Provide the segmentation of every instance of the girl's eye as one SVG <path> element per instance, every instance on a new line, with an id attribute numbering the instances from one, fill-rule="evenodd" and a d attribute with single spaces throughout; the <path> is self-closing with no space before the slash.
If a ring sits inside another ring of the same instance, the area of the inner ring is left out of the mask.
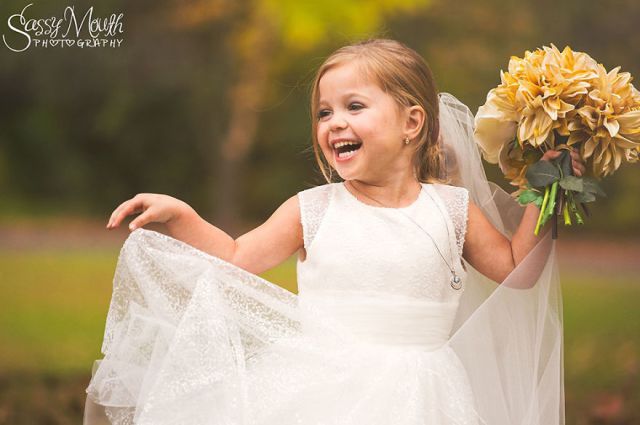
<path id="1" fill-rule="evenodd" d="M 349 105 L 348 109 L 351 110 L 358 110 L 363 108 L 364 107 L 361 103 L 354 102 L 350 104 Z M 325 110 L 320 110 L 317 114 L 317 119 L 321 119 L 327 116 L 330 112 L 329 110 L 323 109 Z"/>

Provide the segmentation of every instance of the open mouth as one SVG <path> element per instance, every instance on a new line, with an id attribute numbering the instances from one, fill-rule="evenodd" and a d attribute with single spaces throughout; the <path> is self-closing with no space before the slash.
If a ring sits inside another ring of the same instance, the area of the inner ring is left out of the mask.
<path id="1" fill-rule="evenodd" d="M 353 157 L 356 153 L 362 146 L 362 142 L 348 141 L 350 142 L 339 142 L 334 145 L 334 150 L 337 160 L 345 160 Z"/>

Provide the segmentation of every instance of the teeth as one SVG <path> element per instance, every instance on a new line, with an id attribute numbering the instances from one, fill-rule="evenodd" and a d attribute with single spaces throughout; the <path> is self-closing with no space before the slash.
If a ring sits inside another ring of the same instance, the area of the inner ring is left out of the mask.
<path id="1" fill-rule="evenodd" d="M 338 154 L 338 157 L 342 159 L 342 158 L 346 158 L 350 157 L 354 155 L 356 151 L 354 150 L 355 151 L 351 151 L 343 152 Z"/>
<path id="2" fill-rule="evenodd" d="M 341 142 L 338 142 L 333 145 L 333 148 L 336 149 L 346 145 L 357 145 L 361 144 L 359 142 L 349 141 L 345 141 Z"/>

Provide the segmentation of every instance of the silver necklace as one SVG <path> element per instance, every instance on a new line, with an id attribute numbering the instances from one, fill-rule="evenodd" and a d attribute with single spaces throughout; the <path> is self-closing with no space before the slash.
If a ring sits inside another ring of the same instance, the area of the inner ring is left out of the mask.
<path id="1" fill-rule="evenodd" d="M 461 289 L 462 285 L 462 280 L 457 274 L 454 269 L 445 258 L 442 254 L 438 246 L 432 236 L 421 226 L 411 217 L 400 210 L 396 209 L 408 218 L 422 230 L 427 234 L 436 248 L 439 254 L 449 269 L 452 275 L 450 282 L 451 287 L 456 290 Z M 363 195 L 373 201 L 386 208 L 390 208 L 378 201 L 360 191 L 349 181 L 348 181 L 351 187 L 357 192 Z M 441 214 L 443 213 L 437 202 L 433 198 L 427 191 L 425 191 L 429 196 L 438 209 Z M 447 227 L 445 222 L 448 239 L 450 238 L 450 234 Z M 425 189 L 421 184 L 421 192 Z M 452 255 L 450 246 L 449 250 Z"/>

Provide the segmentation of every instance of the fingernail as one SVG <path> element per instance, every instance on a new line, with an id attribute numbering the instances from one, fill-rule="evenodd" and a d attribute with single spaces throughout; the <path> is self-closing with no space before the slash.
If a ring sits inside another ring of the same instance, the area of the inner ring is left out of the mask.
<path id="1" fill-rule="evenodd" d="M 130 230 L 133 230 L 131 231 L 135 230 L 136 226 L 134 224 L 130 224 L 129 226 Z"/>

